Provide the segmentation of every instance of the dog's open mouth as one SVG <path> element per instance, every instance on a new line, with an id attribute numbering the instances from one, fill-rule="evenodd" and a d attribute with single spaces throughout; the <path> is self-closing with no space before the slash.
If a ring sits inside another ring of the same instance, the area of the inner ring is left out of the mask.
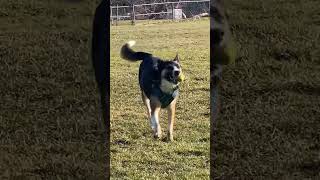
<path id="1" fill-rule="evenodd" d="M 181 72 L 178 76 L 175 76 L 169 75 L 167 78 L 168 81 L 174 83 L 174 84 L 178 84 L 183 81 L 184 81 L 185 77 Z"/>

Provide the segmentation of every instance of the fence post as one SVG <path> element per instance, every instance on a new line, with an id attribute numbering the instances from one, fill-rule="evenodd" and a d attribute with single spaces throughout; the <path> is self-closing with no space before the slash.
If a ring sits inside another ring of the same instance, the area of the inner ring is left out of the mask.
<path id="1" fill-rule="evenodd" d="M 171 3 L 172 13 L 172 20 L 174 20 L 174 7 L 173 3 Z"/>
<path id="2" fill-rule="evenodd" d="M 132 8 L 132 25 L 135 25 L 135 7 L 134 9 L 135 5 L 133 3 Z"/>
<path id="3" fill-rule="evenodd" d="M 116 27 L 118 25 L 119 17 L 119 12 L 118 3 L 117 5 L 116 9 L 117 7 L 116 12 Z"/>

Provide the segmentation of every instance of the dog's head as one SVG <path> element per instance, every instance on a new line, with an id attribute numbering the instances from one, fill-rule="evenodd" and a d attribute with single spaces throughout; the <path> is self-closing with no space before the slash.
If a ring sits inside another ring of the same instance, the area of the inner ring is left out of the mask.
<path id="1" fill-rule="evenodd" d="M 223 7 L 223 1 L 221 0 L 214 0 L 210 8 L 210 21 L 211 25 L 210 34 L 210 39 L 212 43 L 211 50 L 211 60 L 212 60 L 211 64 L 221 64 L 223 65 L 231 63 L 235 60 L 235 46 L 231 36 L 231 33 L 226 13 L 224 8 Z"/>
<path id="2" fill-rule="evenodd" d="M 161 70 L 161 80 L 164 80 L 174 85 L 178 85 L 180 82 L 184 80 L 184 76 L 182 72 L 182 69 L 179 60 L 179 58 L 178 53 L 175 58 L 173 60 L 167 61 L 163 61 L 162 67 Z"/>
<path id="3" fill-rule="evenodd" d="M 212 41 L 214 46 L 222 46 L 226 41 L 229 35 L 229 27 L 227 19 L 223 5 L 221 0 L 214 0 L 210 8 L 210 12 L 211 20 L 210 18 L 211 27 L 210 31 L 211 35 L 211 41 Z"/>

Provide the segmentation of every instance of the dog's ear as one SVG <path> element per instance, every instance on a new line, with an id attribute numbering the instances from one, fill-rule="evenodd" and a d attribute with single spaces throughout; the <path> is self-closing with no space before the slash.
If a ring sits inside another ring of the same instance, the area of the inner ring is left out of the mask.
<path id="1" fill-rule="evenodd" d="M 179 62 L 179 58 L 178 53 L 177 53 L 173 61 L 175 61 Z"/>

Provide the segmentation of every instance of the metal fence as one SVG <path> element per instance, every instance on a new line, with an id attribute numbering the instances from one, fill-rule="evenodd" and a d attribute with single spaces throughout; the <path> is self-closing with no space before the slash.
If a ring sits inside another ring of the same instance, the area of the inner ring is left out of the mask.
<path id="1" fill-rule="evenodd" d="M 110 19 L 112 25 L 118 25 L 118 22 L 123 21 L 131 22 L 134 25 L 137 21 L 142 20 L 174 20 L 195 19 L 199 19 L 203 17 L 208 17 L 210 9 L 210 0 L 193 0 L 195 1 L 188 0 L 190 1 L 168 2 L 157 3 L 143 4 L 134 4 L 130 6 L 110 6 L 110 12 L 111 14 Z"/>

